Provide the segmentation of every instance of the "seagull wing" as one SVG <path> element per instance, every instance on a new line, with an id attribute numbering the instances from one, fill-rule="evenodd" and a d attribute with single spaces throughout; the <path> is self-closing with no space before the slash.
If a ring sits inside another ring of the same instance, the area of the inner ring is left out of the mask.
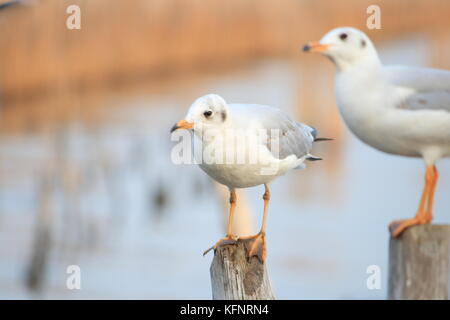
<path id="1" fill-rule="evenodd" d="M 403 66 L 389 66 L 384 68 L 389 82 L 397 86 L 412 89 L 412 93 L 399 102 L 397 108 L 412 110 L 442 110 L 450 112 L 450 71 L 437 69 L 415 67 Z"/>
<path id="2" fill-rule="evenodd" d="M 308 157 L 314 141 L 315 129 L 304 124 L 295 121 L 279 109 L 270 106 L 260 105 L 239 105 L 240 111 L 245 110 L 246 118 L 256 122 L 267 131 L 267 141 L 265 141 L 267 147 L 276 158 L 283 159 L 290 155 L 294 155 L 298 158 L 304 157 Z M 275 152 L 277 148 L 279 152 Z"/>

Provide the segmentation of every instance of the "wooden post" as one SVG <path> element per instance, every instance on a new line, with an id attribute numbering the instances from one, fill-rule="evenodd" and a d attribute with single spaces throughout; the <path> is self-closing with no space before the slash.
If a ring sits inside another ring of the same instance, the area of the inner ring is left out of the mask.
<path id="1" fill-rule="evenodd" d="M 449 299 L 450 261 L 450 225 L 421 225 L 408 228 L 399 238 L 390 238 L 389 269 L 389 278 L 388 299 L 402 300 L 409 299 Z"/>
<path id="2" fill-rule="evenodd" d="M 222 246 L 215 251 L 213 260 L 210 269 L 212 289 L 212 296 L 214 300 L 275 300 L 271 287 L 265 263 L 263 263 L 255 256 L 248 259 L 246 255 L 246 249 L 242 241 L 238 240 L 237 244 Z"/>

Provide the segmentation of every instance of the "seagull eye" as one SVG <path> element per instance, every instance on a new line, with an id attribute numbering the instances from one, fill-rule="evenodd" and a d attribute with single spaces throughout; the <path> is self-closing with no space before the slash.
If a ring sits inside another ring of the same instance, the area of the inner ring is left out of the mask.
<path id="1" fill-rule="evenodd" d="M 340 39 L 343 40 L 343 41 L 347 39 L 348 35 L 345 33 L 341 33 L 339 36 Z"/>
<path id="2" fill-rule="evenodd" d="M 208 118 L 212 115 L 212 111 L 210 110 L 206 111 L 202 114 L 207 118 Z"/>

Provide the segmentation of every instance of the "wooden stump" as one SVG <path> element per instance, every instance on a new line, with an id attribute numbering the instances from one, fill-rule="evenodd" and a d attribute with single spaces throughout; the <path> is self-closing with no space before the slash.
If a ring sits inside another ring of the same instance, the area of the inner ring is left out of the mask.
<path id="1" fill-rule="evenodd" d="M 449 299 L 450 261 L 450 225 L 421 225 L 407 229 L 399 238 L 390 238 L 389 267 L 389 280 L 388 299 L 413 299 Z"/>
<path id="2" fill-rule="evenodd" d="M 271 287 L 265 263 L 263 263 L 256 257 L 247 258 L 244 244 L 240 241 L 234 245 L 227 245 L 219 248 L 215 251 L 213 260 L 210 269 L 212 289 L 212 296 L 214 300 L 270 300 L 275 299 Z"/>

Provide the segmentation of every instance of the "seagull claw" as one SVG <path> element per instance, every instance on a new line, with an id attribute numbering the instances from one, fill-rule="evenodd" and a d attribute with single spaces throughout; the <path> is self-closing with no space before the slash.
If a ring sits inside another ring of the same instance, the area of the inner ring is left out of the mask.
<path id="1" fill-rule="evenodd" d="M 233 245 L 237 243 L 237 237 L 233 235 L 229 235 L 231 236 L 226 236 L 225 238 L 221 239 L 213 246 L 204 251 L 203 256 L 204 256 L 209 252 L 214 249 L 215 250 L 220 247 L 222 246 L 229 245 Z"/>
<path id="2" fill-rule="evenodd" d="M 265 232 L 261 232 L 253 236 L 246 237 L 240 238 L 240 241 L 244 242 L 245 248 L 246 246 L 248 258 L 250 258 L 253 256 L 257 256 L 261 262 L 264 262 L 266 258 L 267 254 L 267 249 L 266 245 Z"/>
<path id="3" fill-rule="evenodd" d="M 409 228 L 415 225 L 427 224 L 431 222 L 430 220 L 426 218 L 422 215 L 417 216 L 413 218 L 401 220 L 397 220 L 390 223 L 389 228 L 390 234 L 391 232 L 392 237 L 396 238 L 397 237 L 408 228 Z"/>

